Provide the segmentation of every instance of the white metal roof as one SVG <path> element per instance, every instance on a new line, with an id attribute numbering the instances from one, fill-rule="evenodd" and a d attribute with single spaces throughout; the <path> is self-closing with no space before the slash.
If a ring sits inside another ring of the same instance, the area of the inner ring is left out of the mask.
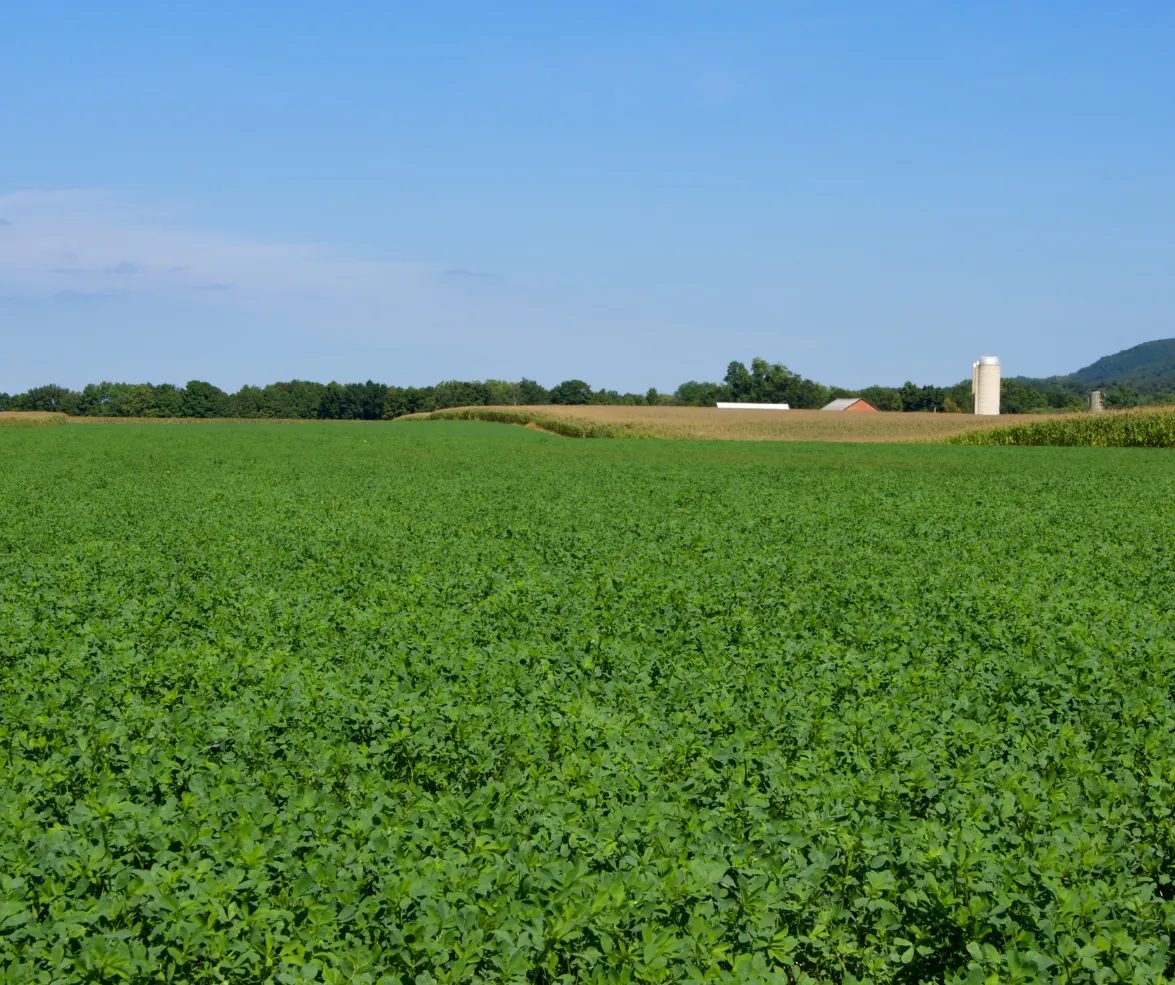
<path id="1" fill-rule="evenodd" d="M 864 398 L 857 397 L 836 398 L 823 407 L 822 410 L 831 411 L 842 411 L 847 409 Z"/>
<path id="2" fill-rule="evenodd" d="M 789 405 L 785 403 L 752 403 L 730 402 L 718 402 L 717 407 L 721 409 L 756 410 L 789 410 Z"/>

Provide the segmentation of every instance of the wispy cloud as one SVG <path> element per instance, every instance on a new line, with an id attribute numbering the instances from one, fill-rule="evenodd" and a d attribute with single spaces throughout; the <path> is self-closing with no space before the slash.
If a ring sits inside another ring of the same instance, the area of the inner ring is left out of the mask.
<path id="1" fill-rule="evenodd" d="M 127 261 L 124 261 L 113 266 L 105 268 L 103 272 L 107 274 L 121 275 L 136 274 L 143 268 L 138 264 Z"/>
<path id="2" fill-rule="evenodd" d="M 492 273 L 481 271 L 457 268 L 443 271 L 443 276 L 450 279 L 466 281 L 464 280 L 499 280 L 500 276 Z"/>
<path id="3" fill-rule="evenodd" d="M 51 274 L 72 276 L 81 275 L 128 275 L 137 274 L 143 269 L 141 265 L 127 261 L 124 261 L 118 264 L 102 268 L 88 268 L 76 266 L 69 266 L 55 267 L 50 270 Z"/>
<path id="4" fill-rule="evenodd" d="M 0 240 L 0 286 L 30 296 L 55 296 L 60 290 L 60 277 L 69 276 L 72 290 L 83 293 L 167 294 L 178 291 L 233 290 L 256 301 L 272 301 L 296 297 L 345 298 L 373 301 L 393 297 L 419 283 L 440 278 L 442 272 L 425 264 L 351 259 L 339 251 L 322 245 L 265 241 L 187 226 L 175 216 L 149 209 L 107 193 L 84 191 L 23 192 L 0 194 L 0 213 L 6 230 Z"/>
<path id="5" fill-rule="evenodd" d="M 109 292 L 76 291 L 72 290 L 57 291 L 52 295 L 53 299 L 57 301 L 70 303 L 79 302 L 86 302 L 110 298 L 115 296 Z"/>
<path id="6" fill-rule="evenodd" d="M 85 354 L 92 379 L 111 373 L 148 378 L 200 373 L 238 385 L 251 374 L 258 378 L 374 374 L 386 379 L 424 379 L 462 373 L 468 376 L 539 372 L 528 368 L 536 353 L 557 350 L 548 326 L 574 322 L 528 282 L 520 283 L 470 267 L 354 257 L 337 248 L 311 243 L 279 242 L 204 228 L 186 216 L 107 193 L 53 191 L 0 194 L 0 211 L 12 224 L 0 231 L 0 303 L 20 312 L 24 324 L 40 325 L 42 338 L 57 337 L 59 350 Z M 10 356 L 0 363 L 6 389 L 34 386 L 42 371 L 23 367 L 28 359 Z M 38 345 L 28 342 L 25 356 L 38 354 Z"/>
<path id="7" fill-rule="evenodd" d="M 197 284 L 187 285 L 176 289 L 180 291 L 195 291 L 199 292 L 212 291 L 230 291 L 235 289 L 235 285 L 220 283 L 211 283 L 207 284 Z"/>

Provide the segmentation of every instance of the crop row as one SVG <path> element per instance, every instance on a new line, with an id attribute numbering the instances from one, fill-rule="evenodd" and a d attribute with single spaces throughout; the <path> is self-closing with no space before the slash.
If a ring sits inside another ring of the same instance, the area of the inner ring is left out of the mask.
<path id="1" fill-rule="evenodd" d="M 1076 446 L 1095 447 L 1175 448 L 1175 410 L 1166 410 L 1093 415 L 1076 415 L 967 432 L 947 439 L 950 443 L 976 445 Z"/>

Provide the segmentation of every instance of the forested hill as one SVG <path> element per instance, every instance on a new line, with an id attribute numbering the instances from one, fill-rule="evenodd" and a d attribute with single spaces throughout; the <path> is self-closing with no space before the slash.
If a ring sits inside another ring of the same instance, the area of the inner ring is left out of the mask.
<path id="1" fill-rule="evenodd" d="M 1103 357 L 1092 364 L 1071 374 L 1069 378 L 1076 382 L 1100 384 L 1132 383 L 1136 385 L 1157 383 L 1175 385 L 1175 338 L 1147 342 L 1108 356 Z"/>
<path id="2" fill-rule="evenodd" d="M 1132 388 L 1144 394 L 1175 393 L 1175 338 L 1147 342 L 1101 358 L 1093 363 L 1070 374 L 1040 379 L 1019 378 L 1022 383 L 1086 392 L 1093 389 Z"/>

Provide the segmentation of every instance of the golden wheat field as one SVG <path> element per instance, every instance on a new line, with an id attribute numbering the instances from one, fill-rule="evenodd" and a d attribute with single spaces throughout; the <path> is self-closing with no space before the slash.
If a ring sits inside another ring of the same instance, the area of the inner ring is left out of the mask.
<path id="1" fill-rule="evenodd" d="M 536 425 L 541 428 L 543 418 L 614 428 L 628 435 L 670 438 L 737 440 L 877 442 L 897 442 L 939 439 L 967 431 L 1008 424 L 1009 418 L 956 414 L 883 412 L 871 413 L 843 413 L 813 410 L 769 411 L 731 410 L 700 407 L 674 407 L 571 405 L 548 405 L 511 408 L 469 408 L 470 412 L 512 410 L 537 419 Z M 1036 420 L 1055 415 L 1018 416 L 1021 421 Z M 430 415 L 412 415 L 424 419 Z"/>
<path id="2" fill-rule="evenodd" d="M 538 406 L 454 408 L 430 414 L 409 415 L 400 421 L 452 418 L 502 420 L 535 428 L 583 436 L 772 441 L 904 442 L 941 439 L 964 432 L 1007 425 L 1013 418 L 950 414 L 879 412 L 854 414 L 807 410 L 775 411 L 721 410 L 716 408 L 579 405 L 542 405 Z M 42 427 L 65 423 L 82 424 L 344 423 L 303 420 L 208 418 L 68 417 L 61 413 L 21 412 L 0 412 L 0 427 Z M 1055 415 L 1016 416 L 1014 422 L 1023 423 Z M 565 431 L 557 426 L 562 421 L 579 427 Z"/>

